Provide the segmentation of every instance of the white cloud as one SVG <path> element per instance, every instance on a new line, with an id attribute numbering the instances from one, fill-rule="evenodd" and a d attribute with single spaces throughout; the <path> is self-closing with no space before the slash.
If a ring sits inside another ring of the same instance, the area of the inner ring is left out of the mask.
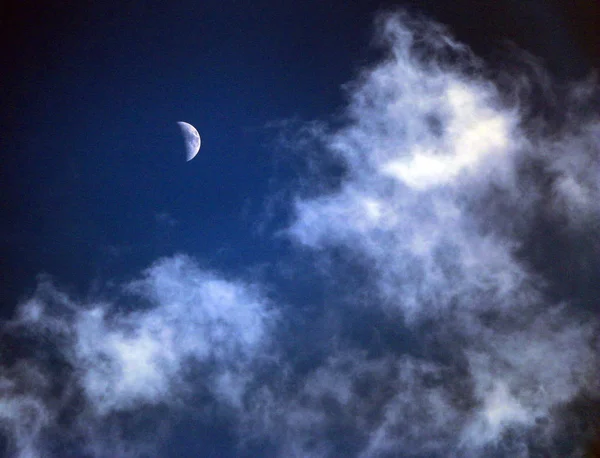
<path id="1" fill-rule="evenodd" d="M 19 457 L 38 457 L 38 439 L 42 430 L 47 427 L 54 419 L 52 413 L 48 409 L 42 397 L 46 388 L 45 377 L 34 369 L 24 364 L 20 364 L 17 368 L 7 373 L 3 371 L 0 384 L 0 426 L 8 432 L 9 446 L 19 451 Z M 24 388 L 29 388 L 29 392 L 25 392 Z"/>
<path id="2" fill-rule="evenodd" d="M 382 17 L 382 41 L 390 47 L 389 58 L 363 73 L 350 88 L 349 122 L 344 128 L 316 134 L 348 171 L 337 190 L 321 196 L 298 197 L 295 202 L 295 217 L 288 233 L 299 245 L 321 250 L 343 250 L 375 278 L 367 295 L 355 292 L 356 306 L 381 308 L 401 325 L 408 324 L 416 335 L 427 329 L 428 335 L 414 337 L 438 346 L 448 360 L 460 367 L 466 357 L 468 371 L 457 374 L 469 406 L 461 408 L 441 401 L 452 397 L 454 385 L 449 379 L 431 392 L 420 387 L 404 395 L 408 403 L 386 408 L 386 419 L 374 431 L 367 456 L 392 453 L 416 453 L 420 446 L 437 442 L 430 451 L 441 456 L 488 456 L 490 447 L 503 447 L 508 434 L 516 427 L 522 434 L 510 452 L 528 456 L 530 432 L 539 429 L 539 424 L 556 425 L 558 411 L 584 391 L 597 389 L 584 374 L 598 365 L 597 345 L 598 320 L 592 313 L 582 320 L 578 304 L 589 291 L 578 290 L 573 297 L 552 299 L 552 270 L 538 272 L 541 245 L 554 243 L 544 234 L 565 217 L 569 227 L 586 232 L 597 214 L 599 119 L 589 116 L 574 128 L 559 130 L 551 136 L 527 119 L 518 105 L 507 105 L 491 80 L 483 79 L 483 66 L 440 28 L 395 15 Z M 418 404 L 426 412 L 429 398 L 438 400 L 430 415 L 453 420 L 436 426 L 409 409 Z M 399 410 L 407 411 L 411 422 L 398 427 Z M 409 432 L 421 428 L 429 433 L 413 442 Z M 338 283 L 358 284 L 342 270 Z M 597 255 L 597 244 L 589 247 Z"/>
<path id="3" fill-rule="evenodd" d="M 275 316 L 267 301 L 253 285 L 223 279 L 213 273 L 201 269 L 188 257 L 177 256 L 159 260 L 144 272 L 140 279 L 126 285 L 120 301 L 138 304 L 119 308 L 111 302 L 93 302 L 79 301 L 60 291 L 46 278 L 32 297 L 20 305 L 18 320 L 8 325 L 31 337 L 36 345 L 42 343 L 58 350 L 60 356 L 72 369 L 67 375 L 42 372 L 36 359 L 27 360 L 28 370 L 19 369 L 6 374 L 4 384 L 10 388 L 0 400 L 5 407 L 3 423 L 15 438 L 15 453 L 20 456 L 44 454 L 43 433 L 51 419 L 59 414 L 64 407 L 39 390 L 17 396 L 8 392 L 16 390 L 14 376 L 46 385 L 61 383 L 70 386 L 69 390 L 83 394 L 81 415 L 86 417 L 84 424 L 100 424 L 111 421 L 111 415 L 150 406 L 178 404 L 196 382 L 185 379 L 193 368 L 206 366 L 207 379 L 202 384 L 223 403 L 239 404 L 244 385 L 251 377 L 249 367 L 254 360 L 268 354 L 270 334 Z M 80 431 L 84 436 L 91 431 Z"/>

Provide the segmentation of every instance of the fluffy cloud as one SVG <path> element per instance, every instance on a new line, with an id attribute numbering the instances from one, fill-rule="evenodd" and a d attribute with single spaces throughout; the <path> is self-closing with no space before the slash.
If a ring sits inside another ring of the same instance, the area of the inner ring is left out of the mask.
<path id="1" fill-rule="evenodd" d="M 400 406 L 393 396 L 385 406 L 386 415 L 372 433 L 365 457 L 398 453 L 419 456 L 421 445 L 435 443 L 427 452 L 442 456 L 489 456 L 491 446 L 510 456 L 529 456 L 535 449 L 529 432 L 555 431 L 561 408 L 583 392 L 599 393 L 591 375 L 598 368 L 597 317 L 580 306 L 595 292 L 590 282 L 570 294 L 553 296 L 556 273 L 551 245 L 576 236 L 589 247 L 587 267 L 598 254 L 598 244 L 585 236 L 597 221 L 598 158 L 600 151 L 599 122 L 597 114 L 567 118 L 551 132 L 543 118 L 527 115 L 528 100 L 515 98 L 522 80 L 516 74 L 511 92 L 500 91 L 490 75 L 486 80 L 484 66 L 440 27 L 399 15 L 380 17 L 379 40 L 388 47 L 388 57 L 349 86 L 348 122 L 344 127 L 317 133 L 317 138 L 346 171 L 338 188 L 322 195 L 297 198 L 289 235 L 300 245 L 324 252 L 345 252 L 344 262 L 358 263 L 370 277 L 367 294 L 356 294 L 356 307 L 383 308 L 400 326 L 407 326 L 435 355 L 426 363 L 465 366 L 435 389 L 410 389 L 399 383 L 396 396 L 408 401 Z M 407 414 L 407 425 L 398 420 L 409 406 L 421 406 L 420 413 L 429 411 L 432 391 L 436 404 L 429 415 Z M 448 403 L 458 384 L 468 388 L 460 393 L 468 402 L 461 407 Z M 419 428 L 428 433 L 414 442 L 404 436 L 405 432 Z M 564 96 L 565 102 L 586 106 L 571 93 Z M 405 384 L 423 387 L 416 374 Z M 565 274 L 582 275 L 582 270 L 564 268 Z M 339 275 L 337 281 L 352 284 L 354 279 Z M 412 359 L 401 359 L 400 366 L 417 364 Z M 432 418 L 448 418 L 446 422 L 431 424 Z"/>
<path id="2" fill-rule="evenodd" d="M 80 434 L 89 442 L 119 413 L 182 402 L 194 384 L 202 384 L 211 395 L 225 405 L 239 403 L 244 384 L 251 378 L 249 368 L 255 360 L 268 354 L 270 328 L 276 318 L 267 301 L 253 285 L 227 280 L 200 268 L 188 257 L 177 256 L 156 261 L 138 280 L 125 284 L 119 296 L 112 301 L 92 302 L 75 299 L 60 290 L 48 279 L 43 279 L 32 297 L 20 305 L 18 318 L 9 324 L 12 334 L 26 338 L 34 353 L 3 372 L 3 423 L 10 432 L 15 452 L 20 456 L 33 456 L 44 453 L 43 439 L 60 415 L 70 415 L 70 428 L 79 422 L 80 431 L 68 433 Z M 202 371 L 204 379 L 187 380 L 196 369 Z M 65 413 L 75 402 L 79 407 L 80 413 Z M 58 371 L 56 366 L 47 364 L 52 358 L 65 369 Z M 61 396 L 52 395 L 53 387 Z M 99 455 L 107 452 L 100 447 Z"/>

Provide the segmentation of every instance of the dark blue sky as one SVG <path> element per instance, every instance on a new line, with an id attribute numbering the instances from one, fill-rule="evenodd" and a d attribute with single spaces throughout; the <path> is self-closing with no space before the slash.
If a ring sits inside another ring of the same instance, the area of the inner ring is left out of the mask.
<path id="1" fill-rule="evenodd" d="M 8 279 L 3 286 L 3 308 L 7 308 L 41 270 L 71 277 L 78 282 L 119 269 L 137 269 L 157 257 L 182 249 L 226 266 L 263 260 L 267 243 L 252 236 L 255 214 L 261 212 L 266 193 L 282 160 L 272 146 L 274 131 L 266 128 L 269 123 L 291 118 L 306 120 L 334 114 L 344 103 L 340 86 L 378 54 L 370 45 L 373 13 L 385 7 L 407 7 L 443 23 L 481 54 L 497 52 L 504 40 L 511 40 L 546 59 L 557 74 L 584 74 L 584 57 L 569 35 L 567 14 L 543 2 L 504 2 L 484 8 L 465 0 L 448 5 L 444 2 L 397 3 L 361 2 L 355 5 L 315 2 L 260 2 L 133 2 L 121 4 L 98 2 L 7 2 L 3 16 L 7 69 L 4 73 L 3 134 L 3 267 Z M 183 119 L 196 125 L 203 138 L 202 154 L 190 165 L 181 161 L 181 143 L 174 122 Z M 174 226 L 159 218 L 168 214 Z"/>
<path id="2" fill-rule="evenodd" d="M 282 131 L 293 136 L 311 121 L 323 121 L 328 134 L 314 134 L 329 156 L 332 138 L 347 138 L 341 125 L 377 122 L 379 116 L 355 100 L 361 89 L 343 84 L 370 73 L 389 51 L 373 45 L 377 12 L 402 9 L 445 25 L 451 34 L 489 64 L 489 75 L 526 64 L 507 43 L 512 43 L 540 58 L 549 78 L 564 84 L 588 75 L 600 56 L 595 38 L 598 9 L 577 2 L 504 0 L 500 2 L 446 1 L 277 2 L 203 1 L 48 2 L 11 0 L 2 4 L 2 88 L 1 121 L 0 306 L 3 319 L 11 319 L 19 303 L 41 294 L 38 274 L 50 274 L 62 288 L 90 302 L 112 296 L 117 285 L 128 284 L 155 261 L 181 253 L 192 258 L 195 268 L 183 260 L 183 271 L 206 268 L 233 282 L 236 276 L 264 283 L 261 294 L 288 307 L 313 311 L 339 300 L 339 311 L 360 300 L 388 304 L 391 298 L 381 283 L 404 275 L 387 266 L 388 258 L 352 251 L 367 239 L 346 239 L 346 229 L 333 223 L 321 232 L 342 239 L 341 247 L 321 240 L 320 223 L 351 217 L 326 212 L 327 203 L 304 211 L 318 192 L 314 180 L 324 183 L 343 170 L 346 189 L 365 189 L 364 169 L 353 163 L 347 148 L 328 175 L 311 176 L 310 152 L 295 144 L 282 144 Z M 294 340 L 278 345 L 291 375 L 319 374 L 333 347 L 350 340 L 372 357 L 405 352 L 424 358 L 448 358 L 443 342 L 456 336 L 450 327 L 426 343 L 409 334 L 437 326 L 431 318 L 403 333 L 409 313 L 396 326 L 383 306 L 363 321 L 363 309 L 340 317 L 336 311 L 317 312 L 318 322 L 300 313 L 278 325 Z M 550 245 L 563 247 L 570 266 L 577 264 L 579 253 L 597 245 L 587 221 L 567 235 L 546 228 L 566 217 L 543 214 L 533 222 L 500 223 L 491 233 L 524 243 L 514 257 L 553 283 L 561 275 L 574 277 L 559 287 L 539 290 L 578 305 L 589 303 L 598 266 L 593 260 L 570 268 L 553 267 Z M 250 444 L 238 445 L 238 433 L 219 406 L 203 399 L 218 395 L 208 389 L 191 395 L 209 414 L 200 434 L 190 419 L 199 417 L 196 411 L 165 415 L 177 425 L 158 446 L 161 455 L 169 450 L 176 456 L 285 456 L 293 447 L 280 438 L 294 435 L 287 431 L 274 438 L 254 432 Z M 314 456 L 396 456 L 407 448 L 373 449 L 364 445 L 344 420 L 317 436 Z M 461 204 L 480 213 L 473 226 L 493 226 L 517 207 L 503 190 L 474 202 L 457 190 Z M 193 123 L 202 137 L 202 149 L 193 161 L 187 162 L 176 121 Z M 562 109 L 548 108 L 545 97 L 532 91 L 531 100 L 521 102 L 535 111 L 538 104 L 562 120 Z M 101 434 L 112 435 L 122 417 L 109 424 L 87 416 Z M 268 366 L 253 363 L 251 374 L 269 386 Z M 571 170 L 559 159 L 541 173 L 569 174 Z M 362 145 L 376 156 L 387 145 L 374 138 Z M 376 389 L 389 390 L 395 385 L 385 377 L 374 377 Z M 538 182 L 518 189 L 530 198 L 543 188 Z M 412 456 L 438 456 L 436 449 L 417 447 Z M 148 423 L 159 429 L 161 410 L 148 413 Z M 382 245 L 395 238 L 383 229 L 374 236 Z M 453 256 L 446 253 L 436 260 L 442 272 Z M 515 175 L 535 174 L 533 159 Z M 508 447 L 476 452 L 509 456 Z M 287 379 L 276 386 L 292 394 L 294 382 Z M 364 419 L 368 423 L 383 412 L 374 407 Z M 114 452 L 90 448 L 85 452 L 105 457 Z M 459 357 L 450 378 L 466 369 Z M 370 360 L 362 366 L 371 375 L 379 371 Z M 16 370 L 8 364 L 0 375 L 12 378 Z M 360 106 L 359 123 L 347 107 Z M 332 439 L 338 434 L 349 438 L 344 446 Z M 372 395 L 370 405 L 384 405 L 382 398 Z M 592 136 L 591 146 L 579 149 L 594 152 L 597 138 Z M 19 443 L 6 428 L 7 443 Z M 545 139 L 523 136 L 541 146 Z M 436 54 L 425 46 L 424 60 Z M 513 418 L 526 423 L 516 407 Z M 201 365 L 199 373 L 218 374 Z M 117 409 L 115 416 L 137 414 Z M 304 352 L 301 342 L 315 340 Z M 428 196 L 418 202 L 434 202 L 437 197 Z M 22 344 L 4 346 L 4 354 Z M 161 270 L 155 278 L 172 278 Z M 77 385 L 93 400 L 86 385 Z M 407 291 L 397 293 L 409 303 Z"/>
<path id="3" fill-rule="evenodd" d="M 30 279 L 40 270 L 87 279 L 105 262 L 115 268 L 124 263 L 120 255 L 127 253 L 129 268 L 138 268 L 157 256 L 182 249 L 235 264 L 240 257 L 253 259 L 252 223 L 243 215 L 259 210 L 271 179 L 276 155 L 269 147 L 271 131 L 265 129 L 268 122 L 293 117 L 308 118 L 323 114 L 340 103 L 339 87 L 359 60 L 370 28 L 369 11 L 342 11 L 350 20 L 338 21 L 335 9 L 318 5 L 246 7 L 198 2 L 131 4 L 107 6 L 99 1 L 73 5 L 45 6 L 18 4 L 6 17 L 13 34 L 6 36 L 13 46 L 9 49 L 8 100 L 3 107 L 7 122 L 3 137 L 6 215 L 3 219 L 3 257 L 12 282 Z M 202 156 L 190 164 L 183 163 L 176 121 L 185 119 L 197 126 L 203 137 Z M 167 214 L 176 225 L 155 218 Z M 11 288 L 10 301 L 24 284 Z M 240 254 L 240 237 L 248 252 Z"/>

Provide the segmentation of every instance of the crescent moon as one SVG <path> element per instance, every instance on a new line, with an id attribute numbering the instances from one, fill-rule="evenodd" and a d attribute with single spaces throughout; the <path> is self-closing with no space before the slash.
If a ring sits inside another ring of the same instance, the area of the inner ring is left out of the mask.
<path id="1" fill-rule="evenodd" d="M 190 124 L 185 122 L 179 121 L 177 123 L 181 130 L 184 137 L 186 152 L 186 161 L 190 161 L 195 157 L 199 150 L 201 145 L 201 139 L 199 134 L 195 127 Z"/>

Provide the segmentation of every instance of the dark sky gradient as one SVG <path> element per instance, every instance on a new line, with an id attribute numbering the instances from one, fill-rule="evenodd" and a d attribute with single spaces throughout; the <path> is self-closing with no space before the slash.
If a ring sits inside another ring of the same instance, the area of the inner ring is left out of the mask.
<path id="1" fill-rule="evenodd" d="M 342 275 L 356 283 L 356 295 L 368 296 L 375 272 L 338 247 L 332 248 L 326 261 L 316 263 L 309 235 L 305 238 L 299 210 L 288 202 L 312 168 L 303 149 L 281 143 L 283 125 L 293 130 L 313 120 L 341 122 L 353 90 L 343 85 L 383 58 L 382 48 L 373 45 L 375 13 L 399 8 L 444 24 L 455 37 L 496 70 L 524 64 L 517 47 L 535 56 L 559 85 L 585 78 L 599 64 L 599 7 L 584 1 L 505 0 L 494 2 L 459 0 L 327 2 L 153 1 L 9 1 L 2 2 L 0 21 L 2 40 L 0 164 L 0 317 L 10 321 L 19 303 L 40 291 L 38 275 L 46 272 L 77 297 L 102 298 L 114 295 L 113 289 L 134 279 L 157 259 L 185 253 L 210 270 L 263 282 L 266 295 L 301 310 L 313 310 L 339 299 L 341 310 L 354 300 L 355 293 L 336 280 Z M 574 304 L 598 311 L 595 286 L 599 265 L 584 254 L 598 239 L 586 230 L 565 236 L 560 223 L 543 218 L 531 224 L 521 255 L 552 284 L 547 291 L 558 302 L 586 291 Z M 309 371 L 327 358 L 330 332 L 359 343 L 374 356 L 391 347 L 425 355 L 422 344 L 390 322 L 386 311 L 368 317 L 370 329 L 361 328 L 364 313 L 358 310 L 341 318 L 334 311 L 309 326 L 312 311 L 280 326 L 292 337 L 280 346 L 297 357 L 295 372 Z M 196 413 L 151 412 L 149 424 L 172 423 L 176 425 L 150 456 L 282 456 L 276 440 L 260 437 L 239 449 L 233 429 L 216 421 L 199 433 L 193 425 Z M 202 149 L 193 161 L 186 163 L 177 121 L 193 123 L 202 137 Z M 20 344 L 3 344 L 0 355 L 6 363 L 8 351 L 20 352 Z M 348 440 L 349 451 L 338 447 L 332 455 L 359 453 Z M 295 344 L 305 339 L 315 344 L 304 353 Z M 569 261 L 559 268 L 548 260 L 560 257 Z M 333 180 L 340 170 L 334 168 L 321 181 Z M 292 227 L 293 237 L 278 232 Z M 302 238 L 300 250 L 289 248 Z M 564 112 L 552 108 L 558 118 Z"/>
<path id="2" fill-rule="evenodd" d="M 368 12 L 346 12 L 351 21 L 338 21 L 335 9 L 315 5 L 304 8 L 288 6 L 240 8 L 236 5 L 182 3 L 112 6 L 85 3 L 58 7 L 18 4 L 6 17 L 12 31 L 6 38 L 13 46 L 9 49 L 8 100 L 4 105 L 8 123 L 3 140 L 6 144 L 4 192 L 8 206 L 5 220 L 7 272 L 19 271 L 9 284 L 44 270 L 89 278 L 102 255 L 108 263 L 123 250 L 133 250 L 134 270 L 157 256 L 183 248 L 211 258 L 221 249 L 230 264 L 237 262 L 238 253 L 225 252 L 241 238 L 248 239 L 252 225 L 241 216 L 245 208 L 255 211 L 268 187 L 274 157 L 265 147 L 265 123 L 282 118 L 321 115 L 340 102 L 339 85 L 352 70 L 352 56 L 364 43 L 370 24 Z M 196 124 L 203 134 L 203 152 L 211 152 L 193 163 L 182 163 L 176 120 L 185 119 Z M 157 223 L 155 216 L 166 212 L 179 223 L 173 228 Z"/>
<path id="3" fill-rule="evenodd" d="M 373 15 L 378 9 L 402 6 L 447 24 L 457 37 L 484 57 L 494 56 L 508 40 L 542 58 L 557 76 L 582 77 L 587 71 L 585 49 L 575 42 L 567 25 L 574 20 L 559 7 L 543 1 L 478 3 L 464 0 L 457 2 L 427 2 L 401 3 L 361 2 L 357 5 L 311 2 L 266 2 L 250 5 L 243 2 L 126 2 L 118 5 L 104 2 L 4 2 L 2 19 L 7 68 L 4 74 L 2 192 L 4 198 L 2 260 L 7 279 L 1 289 L 5 311 L 38 272 L 45 271 L 83 281 L 119 268 L 136 270 L 158 256 L 185 249 L 224 266 L 261 259 L 266 250 L 259 240 L 250 240 L 253 222 L 247 214 L 260 210 L 277 159 L 269 147 L 265 124 L 285 118 L 314 119 L 336 111 L 343 102 L 340 86 L 378 53 L 369 45 Z M 203 133 L 203 154 L 191 164 L 182 163 L 175 121 L 183 119 L 194 123 Z M 169 214 L 177 223 L 175 228 L 156 220 L 158 214 Z"/>

